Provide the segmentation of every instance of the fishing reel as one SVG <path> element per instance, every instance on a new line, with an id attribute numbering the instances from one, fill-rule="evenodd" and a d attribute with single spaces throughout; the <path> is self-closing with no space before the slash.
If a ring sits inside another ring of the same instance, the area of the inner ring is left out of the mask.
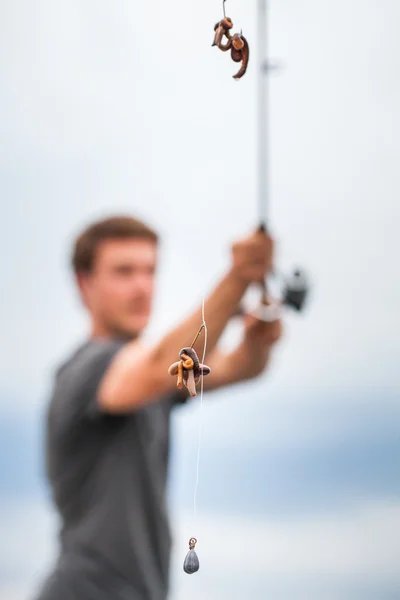
<path id="1" fill-rule="evenodd" d="M 276 271 L 272 272 L 272 277 L 276 279 L 280 279 L 280 293 L 278 293 L 279 298 L 276 302 L 270 300 L 267 289 L 267 282 L 261 281 L 262 296 L 260 305 L 256 312 L 256 316 L 262 320 L 267 321 L 272 321 L 278 318 L 276 314 L 282 306 L 286 306 L 297 312 L 302 312 L 309 294 L 310 286 L 307 275 L 303 269 L 296 267 L 288 277 Z M 266 222 L 262 220 L 259 226 L 259 231 L 266 234 L 267 230 Z"/>
<path id="2" fill-rule="evenodd" d="M 302 311 L 305 305 L 310 290 L 310 286 L 305 271 L 299 268 L 296 268 L 289 277 L 285 279 L 282 296 L 283 300 L 283 304 L 293 309 L 298 312 Z"/>
<path id="3" fill-rule="evenodd" d="M 295 268 L 288 276 L 275 272 L 271 276 L 269 281 L 274 289 L 274 296 L 273 298 L 268 294 L 266 282 L 260 282 L 261 292 L 261 299 L 256 308 L 250 311 L 241 306 L 235 316 L 242 316 L 248 313 L 265 322 L 271 322 L 281 318 L 282 308 L 287 307 L 300 314 L 304 309 L 309 295 L 310 287 L 307 275 L 303 269 Z"/>
<path id="4" fill-rule="evenodd" d="M 260 281 L 261 293 L 261 300 L 255 310 L 251 311 L 252 315 L 265 322 L 271 322 L 280 319 L 283 307 L 288 307 L 296 312 L 301 313 L 304 309 L 309 295 L 310 287 L 309 279 L 304 269 L 297 267 L 287 276 L 275 270 L 271 274 L 268 280 L 268 286 L 266 281 Z M 259 228 L 260 232 L 266 233 L 266 226 L 262 223 Z M 245 312 L 242 306 L 239 312 L 242 316 Z M 273 294 L 269 294 L 268 289 L 272 287 Z"/>
<path id="5" fill-rule="evenodd" d="M 261 291 L 262 289 L 261 301 L 255 310 L 251 313 L 262 321 L 271 322 L 280 318 L 283 307 L 287 307 L 299 313 L 303 311 L 309 294 L 310 286 L 305 271 L 297 267 L 288 277 L 274 272 L 271 279 L 280 279 L 280 291 L 276 294 L 276 298 L 272 299 L 267 292 L 267 286 L 265 282 L 261 282 Z"/>

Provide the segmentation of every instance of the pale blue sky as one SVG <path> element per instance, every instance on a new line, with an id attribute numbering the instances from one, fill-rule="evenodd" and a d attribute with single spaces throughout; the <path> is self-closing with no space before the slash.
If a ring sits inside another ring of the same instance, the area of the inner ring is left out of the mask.
<path id="1" fill-rule="evenodd" d="M 203 568 L 197 582 L 181 576 L 180 562 L 191 514 L 196 448 L 189 440 L 198 433 L 199 406 L 182 409 L 175 418 L 171 492 L 177 545 L 173 600 L 206 598 L 243 598 L 250 592 L 276 600 L 291 598 L 295 589 L 297 600 L 388 600 L 399 596 L 400 580 L 393 556 L 399 556 L 400 498 L 396 477 L 399 467 L 399 423 L 400 288 L 398 274 L 400 205 L 399 152 L 399 4 L 394 0 L 337 0 L 271 1 L 271 55 L 283 61 L 286 69 L 271 80 L 272 222 L 277 239 L 279 264 L 286 268 L 298 262 L 308 266 L 315 284 L 305 316 L 287 315 L 284 340 L 277 351 L 270 373 L 257 382 L 210 396 L 204 406 L 204 431 L 199 494 L 199 522 Z M 134 2 L 14 0 L 0 6 L 0 196 L 3 208 L 1 361 L 0 388 L 0 435 L 7 453 L 1 476 L 2 528 L 12 533 L 12 546 L 0 551 L 0 600 L 23 600 L 54 554 L 53 522 L 40 476 L 40 426 L 53 367 L 86 333 L 86 323 L 67 265 L 72 238 L 90 219 L 120 211 L 141 215 L 161 231 L 164 241 L 154 318 L 147 337 L 156 338 L 196 304 L 227 267 L 229 243 L 256 224 L 255 141 L 255 67 L 256 1 L 227 0 L 227 10 L 253 46 L 249 71 L 240 84 L 232 80 L 234 64 L 211 46 L 213 26 L 222 13 L 219 0 Z M 177 279 L 175 274 L 182 247 L 193 248 L 193 268 Z M 264 533 L 261 562 L 252 555 L 258 530 Z M 237 323 L 224 338 L 228 347 L 241 332 Z M 229 552 L 219 551 L 222 538 L 232 540 Z M 237 549 L 245 554 L 241 569 Z"/>

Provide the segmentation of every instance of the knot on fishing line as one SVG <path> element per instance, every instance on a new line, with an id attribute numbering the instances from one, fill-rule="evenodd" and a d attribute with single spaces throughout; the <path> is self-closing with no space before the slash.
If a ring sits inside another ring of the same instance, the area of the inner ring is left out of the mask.
<path id="1" fill-rule="evenodd" d="M 191 539 L 190 537 L 189 544 L 189 548 L 190 550 L 194 550 L 197 542 L 197 539 L 193 537 Z"/>

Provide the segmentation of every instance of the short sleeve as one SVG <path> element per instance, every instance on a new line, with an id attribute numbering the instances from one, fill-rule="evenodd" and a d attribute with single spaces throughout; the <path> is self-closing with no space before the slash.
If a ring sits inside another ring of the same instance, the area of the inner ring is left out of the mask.
<path id="1" fill-rule="evenodd" d="M 123 342 L 112 340 L 91 340 L 60 371 L 57 376 L 52 401 L 52 412 L 57 422 L 77 422 L 83 419 L 93 419 L 101 417 L 103 413 L 98 402 L 98 392 L 99 386 L 107 369 L 116 355 L 123 346 Z"/>

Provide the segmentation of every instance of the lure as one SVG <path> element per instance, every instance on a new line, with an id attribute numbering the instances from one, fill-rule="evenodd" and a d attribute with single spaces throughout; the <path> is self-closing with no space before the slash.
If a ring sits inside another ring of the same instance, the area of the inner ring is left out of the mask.
<path id="1" fill-rule="evenodd" d="M 193 348 L 187 348 L 182 349 L 179 353 L 180 360 L 171 365 L 168 371 L 170 375 L 178 377 L 177 384 L 178 389 L 182 389 L 182 383 L 186 386 L 191 396 L 193 397 L 197 395 L 196 388 L 196 384 L 200 381 L 201 375 L 205 376 L 211 374 L 211 368 L 200 363 L 196 353 Z"/>
<path id="2" fill-rule="evenodd" d="M 234 62 L 242 62 L 241 67 L 237 74 L 232 77 L 236 80 L 241 79 L 246 73 L 249 61 L 250 53 L 249 45 L 245 37 L 240 33 L 235 34 L 232 36 L 230 32 L 233 26 L 233 23 L 231 19 L 225 15 L 225 0 L 223 1 L 224 12 L 224 18 L 214 26 L 215 35 L 212 46 L 217 46 L 221 51 L 226 52 L 231 50 L 231 57 Z M 228 39 L 227 43 L 223 43 L 224 35 Z"/>
<path id="3" fill-rule="evenodd" d="M 197 542 L 197 538 L 191 538 L 189 541 L 189 551 L 186 556 L 184 562 L 183 567 L 184 571 L 188 574 L 193 574 L 199 570 L 199 560 L 197 554 L 195 550 L 195 546 Z"/>
<path id="4" fill-rule="evenodd" d="M 193 347 L 204 326 L 202 325 L 193 342 L 191 347 L 186 347 L 180 350 L 179 355 L 180 360 L 174 363 L 169 367 L 168 371 L 171 376 L 177 376 L 177 388 L 181 390 L 184 384 L 186 386 L 191 396 L 193 397 L 197 395 L 196 386 L 202 376 L 206 376 L 211 373 L 211 369 L 207 365 L 201 364 L 197 355 Z"/>

